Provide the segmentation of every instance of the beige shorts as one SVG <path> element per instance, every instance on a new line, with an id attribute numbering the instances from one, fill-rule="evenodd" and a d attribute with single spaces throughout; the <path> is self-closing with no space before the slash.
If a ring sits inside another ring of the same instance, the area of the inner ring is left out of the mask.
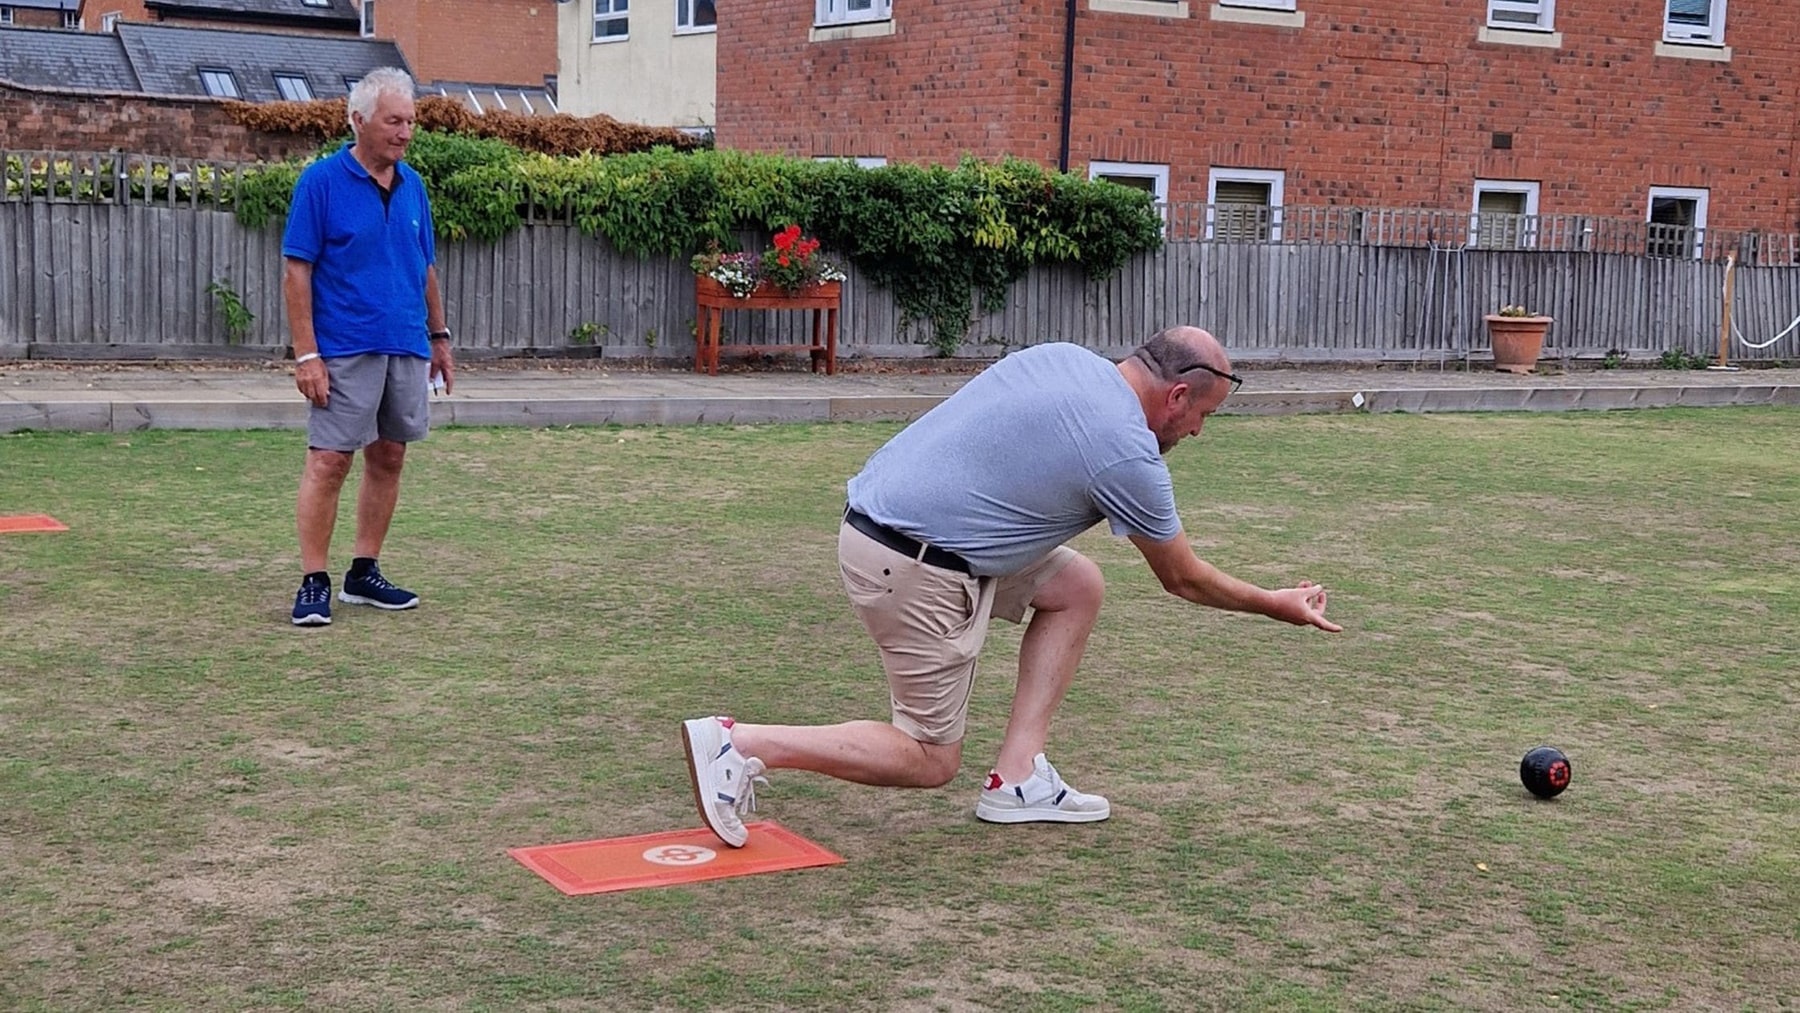
<path id="1" fill-rule="evenodd" d="M 991 616 L 1020 623 L 1040 589 L 1077 555 L 1062 545 L 1019 573 L 1000 578 L 981 578 L 924 564 L 887 547 L 845 524 L 839 532 L 840 574 L 854 610 L 880 649 L 891 693 L 893 724 L 917 741 L 947 745 L 963 739 L 977 659 L 984 642 Z"/>

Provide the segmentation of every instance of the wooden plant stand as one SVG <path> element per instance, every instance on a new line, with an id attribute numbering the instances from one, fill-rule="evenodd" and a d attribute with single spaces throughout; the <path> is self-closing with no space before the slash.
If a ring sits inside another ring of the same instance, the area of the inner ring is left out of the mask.
<path id="1" fill-rule="evenodd" d="M 812 310 L 812 344 L 756 346 L 759 350 L 809 351 L 813 371 L 834 374 L 842 282 L 831 281 L 792 294 L 764 283 L 747 298 L 737 298 L 712 278 L 696 275 L 695 293 L 697 306 L 695 371 L 716 375 L 719 361 L 722 311 L 730 310 Z"/>

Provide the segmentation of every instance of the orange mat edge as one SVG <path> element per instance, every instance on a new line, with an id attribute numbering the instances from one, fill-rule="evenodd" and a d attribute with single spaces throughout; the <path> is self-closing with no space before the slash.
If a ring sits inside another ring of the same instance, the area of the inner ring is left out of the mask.
<path id="1" fill-rule="evenodd" d="M 0 515 L 0 533 L 66 531 L 68 527 L 47 514 L 27 514 L 25 515 Z"/>

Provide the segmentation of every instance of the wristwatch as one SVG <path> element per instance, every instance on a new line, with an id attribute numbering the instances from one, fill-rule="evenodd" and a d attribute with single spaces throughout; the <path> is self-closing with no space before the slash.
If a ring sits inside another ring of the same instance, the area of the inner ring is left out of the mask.
<path id="1" fill-rule="evenodd" d="M 447 328 L 442 330 L 430 332 L 428 337 L 432 340 L 449 340 L 452 336 L 452 332 Z"/>

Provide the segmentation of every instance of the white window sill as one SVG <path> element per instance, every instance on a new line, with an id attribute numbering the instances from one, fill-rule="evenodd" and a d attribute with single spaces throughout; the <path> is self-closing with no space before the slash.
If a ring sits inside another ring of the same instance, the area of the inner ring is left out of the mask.
<path id="1" fill-rule="evenodd" d="M 1477 41 L 1482 43 L 1558 49 L 1562 48 L 1563 38 L 1561 32 L 1553 32 L 1484 27 L 1478 31 Z"/>
<path id="2" fill-rule="evenodd" d="M 890 19 L 885 21 L 827 25 L 814 25 L 810 31 L 809 42 L 823 42 L 891 36 L 896 32 L 894 22 Z"/>
<path id="3" fill-rule="evenodd" d="M 673 33 L 677 36 L 700 35 L 711 35 L 716 34 L 716 25 L 710 25 L 708 26 L 685 28 L 678 27 Z"/>
<path id="4" fill-rule="evenodd" d="M 1168 0 L 1089 0 L 1088 5 L 1090 11 L 1141 16 L 1148 16 L 1175 19 L 1186 19 L 1190 17 L 1189 6 L 1186 0 L 1175 2 Z"/>
<path id="5" fill-rule="evenodd" d="M 1231 22 L 1290 28 L 1305 28 L 1305 14 L 1301 12 L 1290 12 L 1251 8 L 1229 7 L 1215 3 L 1211 8 L 1210 17 L 1212 21 Z"/>
<path id="6" fill-rule="evenodd" d="M 1661 57 L 1722 62 L 1730 62 L 1732 58 L 1731 47 L 1707 43 L 1680 43 L 1658 42 L 1654 51 L 1655 55 Z"/>
<path id="7" fill-rule="evenodd" d="M 611 36 L 595 39 L 591 39 L 590 44 L 595 45 L 599 45 L 628 42 L 630 36 Z"/>

